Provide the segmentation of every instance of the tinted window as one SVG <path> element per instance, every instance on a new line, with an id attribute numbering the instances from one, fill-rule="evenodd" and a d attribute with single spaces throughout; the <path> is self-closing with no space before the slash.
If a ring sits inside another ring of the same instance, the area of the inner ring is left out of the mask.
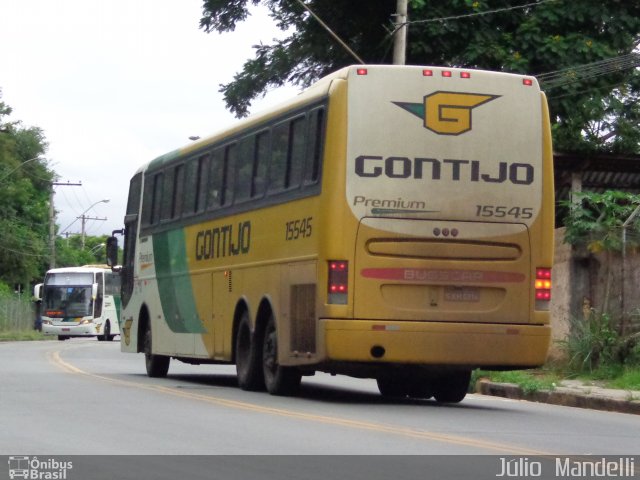
<path id="1" fill-rule="evenodd" d="M 252 178 L 252 184 L 251 197 L 254 198 L 262 197 L 265 193 L 267 180 L 267 174 L 270 158 L 270 147 L 271 149 L 269 130 L 258 134 L 255 140 L 255 159 Z"/>
<path id="2" fill-rule="evenodd" d="M 161 220 L 171 219 L 172 214 L 173 201 L 174 185 L 174 170 L 167 170 L 164 175 L 164 181 L 162 186 L 161 207 Z"/>
<path id="3" fill-rule="evenodd" d="M 172 207 L 171 218 L 180 217 L 182 211 L 184 200 L 184 175 L 185 169 L 183 165 L 179 165 L 175 167 L 174 174 L 174 181 L 173 192 Z"/>
<path id="4" fill-rule="evenodd" d="M 312 111 L 309 116 L 309 132 L 307 144 L 307 155 L 308 164 L 305 173 L 305 183 L 314 183 L 318 181 L 320 172 L 322 150 L 324 129 L 324 108 L 319 108 Z"/>
<path id="5" fill-rule="evenodd" d="M 255 149 L 254 140 L 255 136 L 250 136 L 242 139 L 239 143 L 238 149 L 237 170 L 237 174 L 235 186 L 235 202 L 241 202 L 246 200 L 251 197 L 253 171 L 254 169 L 254 155 Z"/>

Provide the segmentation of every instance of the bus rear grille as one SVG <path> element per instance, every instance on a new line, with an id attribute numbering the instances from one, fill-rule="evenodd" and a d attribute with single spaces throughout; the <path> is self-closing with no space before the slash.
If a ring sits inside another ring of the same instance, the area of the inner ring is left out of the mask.
<path id="1" fill-rule="evenodd" d="M 455 240 L 446 241 L 427 239 L 370 239 L 366 245 L 367 251 L 374 256 L 387 257 L 444 260 L 492 261 L 507 260 L 518 260 L 522 255 L 522 249 L 517 244 L 490 242 Z"/>
<path id="2" fill-rule="evenodd" d="M 315 311 L 316 289 L 316 284 L 291 285 L 290 306 L 291 329 L 290 344 L 290 351 L 302 353 L 315 353 L 316 347 Z"/>

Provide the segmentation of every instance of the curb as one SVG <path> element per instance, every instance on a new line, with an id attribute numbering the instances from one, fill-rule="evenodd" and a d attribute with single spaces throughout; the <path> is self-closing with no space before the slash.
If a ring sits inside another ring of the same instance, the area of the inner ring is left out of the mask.
<path id="1" fill-rule="evenodd" d="M 640 400 L 634 400 L 619 397 L 625 395 L 624 390 L 614 397 L 589 392 L 589 389 L 581 390 L 573 388 L 559 387 L 553 390 L 542 390 L 534 392 L 524 392 L 522 388 L 516 384 L 502 383 L 496 383 L 486 380 L 480 379 L 476 384 L 475 392 L 480 394 L 505 398 L 572 407 L 640 415 Z"/>

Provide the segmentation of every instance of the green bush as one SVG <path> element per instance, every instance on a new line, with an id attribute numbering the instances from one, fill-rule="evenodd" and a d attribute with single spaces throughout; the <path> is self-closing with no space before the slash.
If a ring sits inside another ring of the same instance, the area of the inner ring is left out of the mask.
<path id="1" fill-rule="evenodd" d="M 571 371 L 578 373 L 586 372 L 591 373 L 598 369 L 619 363 L 618 354 L 620 343 L 619 337 L 608 314 L 599 314 L 592 310 L 590 315 L 585 319 L 575 317 L 571 319 L 571 331 L 566 340 L 559 342 L 567 353 L 568 361 L 568 366 Z"/>

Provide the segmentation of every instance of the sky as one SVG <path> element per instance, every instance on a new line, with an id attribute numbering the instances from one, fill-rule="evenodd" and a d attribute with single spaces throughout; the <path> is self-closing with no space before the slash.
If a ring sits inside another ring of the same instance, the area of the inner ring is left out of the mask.
<path id="1" fill-rule="evenodd" d="M 56 186 L 54 201 L 60 233 L 81 233 L 81 215 L 107 220 L 86 220 L 86 235 L 104 235 L 123 226 L 129 180 L 140 166 L 158 156 L 187 144 L 190 136 L 206 136 L 238 121 L 225 107 L 219 85 L 230 82 L 246 60 L 253 57 L 253 45 L 270 42 L 282 34 L 264 10 L 257 10 L 231 34 L 205 33 L 199 26 L 203 0 L 1 0 L 0 5 L 0 86 L 3 102 L 13 109 L 11 120 L 20 120 L 25 127 L 41 127 L 50 146 L 45 156 L 58 176 L 57 183 L 82 183 L 82 186 Z M 269 93 L 264 99 L 255 102 L 251 110 L 255 112 L 295 94 L 297 89 L 285 87 Z"/>

